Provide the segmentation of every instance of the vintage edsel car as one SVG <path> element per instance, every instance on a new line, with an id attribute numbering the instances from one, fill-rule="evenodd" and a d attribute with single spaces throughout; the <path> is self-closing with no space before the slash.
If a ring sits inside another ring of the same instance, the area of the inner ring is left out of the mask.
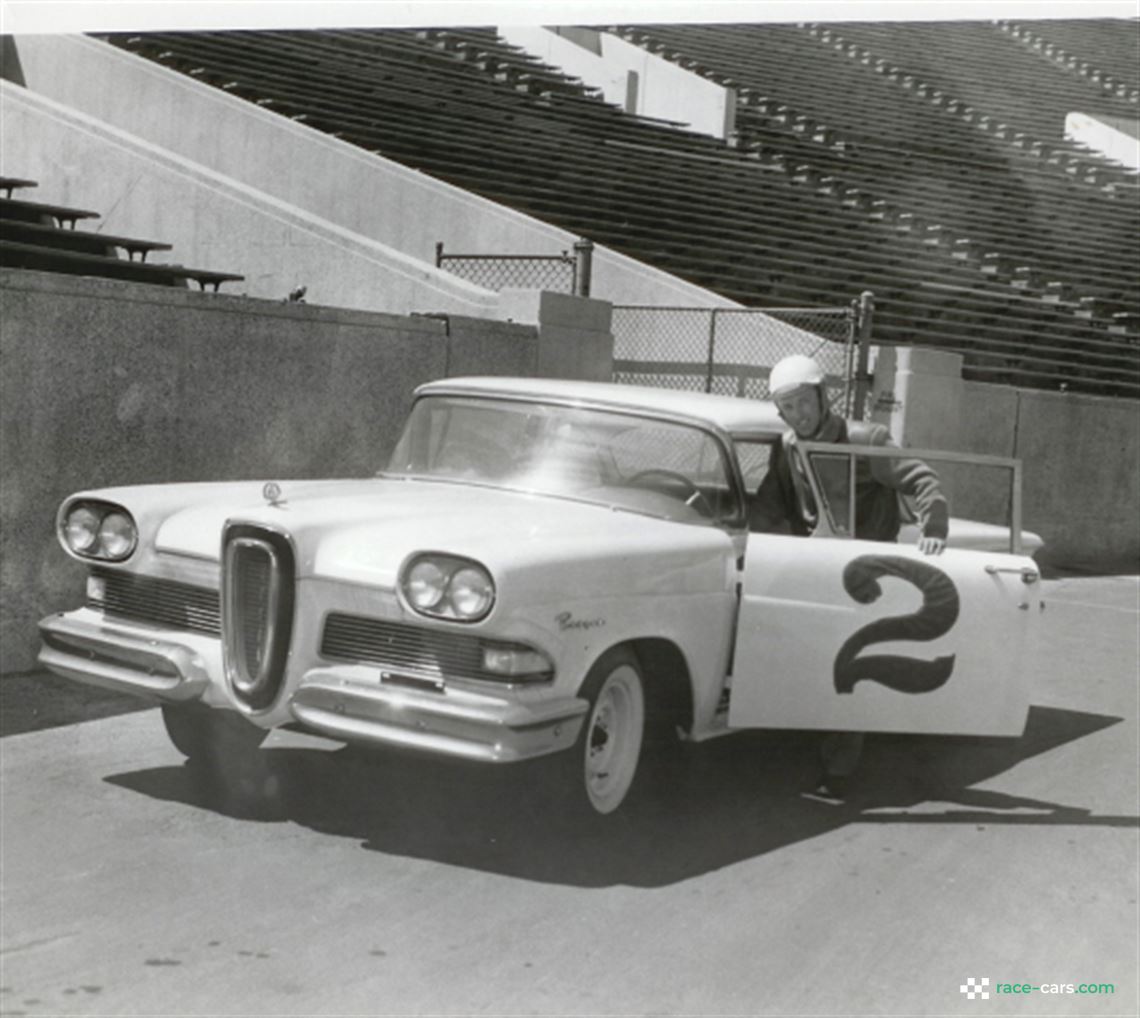
<path id="1" fill-rule="evenodd" d="M 663 730 L 695 742 L 746 727 L 1015 736 L 1025 728 L 1029 697 L 1021 647 L 1039 623 L 1039 573 L 1022 545 L 1015 461 L 1012 528 L 951 521 L 950 547 L 940 556 L 923 556 L 911 545 L 853 540 L 843 486 L 820 468 L 883 449 L 801 444 L 795 454 L 813 537 L 749 532 L 748 504 L 783 428 L 772 404 L 730 397 L 583 382 L 473 377 L 420 386 L 401 437 L 382 472 L 368 479 L 137 486 L 80 492 L 62 502 L 58 532 L 66 551 L 89 566 L 85 607 L 43 620 L 41 664 L 60 675 L 157 700 L 176 748 L 194 762 L 236 742 L 252 753 L 271 729 L 286 725 L 345 742 L 397 747 L 476 762 L 545 761 L 518 770 L 543 775 L 582 816 L 612 814 L 634 789 L 646 734 Z"/>

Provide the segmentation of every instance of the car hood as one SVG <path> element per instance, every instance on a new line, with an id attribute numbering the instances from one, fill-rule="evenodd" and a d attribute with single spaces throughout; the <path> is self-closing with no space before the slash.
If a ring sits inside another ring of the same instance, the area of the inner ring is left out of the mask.
<path id="1" fill-rule="evenodd" d="M 279 504 L 267 504 L 258 485 L 222 485 L 194 505 L 173 510 L 156 523 L 154 543 L 156 552 L 219 561 L 222 531 L 227 524 L 242 523 L 267 527 L 288 536 L 295 548 L 299 576 L 329 578 L 394 589 L 400 565 L 416 551 L 437 551 L 475 558 L 496 572 L 537 561 L 583 560 L 651 552 L 667 555 L 672 549 L 724 542 L 724 535 L 714 528 L 681 524 L 619 509 L 548 496 L 449 482 L 377 479 L 365 481 L 283 482 Z M 134 510 L 130 497 L 119 499 Z"/>

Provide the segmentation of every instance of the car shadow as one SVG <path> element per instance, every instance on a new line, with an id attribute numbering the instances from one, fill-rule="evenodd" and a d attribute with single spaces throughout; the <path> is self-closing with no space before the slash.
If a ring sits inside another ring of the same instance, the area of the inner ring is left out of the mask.
<path id="1" fill-rule="evenodd" d="M 284 748 L 265 749 L 241 775 L 218 776 L 189 765 L 157 768 L 106 777 L 107 782 L 156 798 L 180 802 L 252 822 L 292 822 L 328 835 L 358 839 L 366 850 L 433 861 L 541 882 L 588 887 L 619 885 L 658 888 L 857 823 L 1057 824 L 1139 826 L 1137 817 L 1095 815 L 1079 806 L 1041 801 L 971 788 L 1029 758 L 1119 723 L 1118 717 L 1034 706 L 1023 738 L 1014 740 L 919 736 L 870 736 L 855 791 L 849 800 L 835 805 L 806 796 L 815 775 L 815 735 L 799 732 L 743 732 L 702 745 L 688 746 L 658 774 L 650 792 L 617 817 L 577 824 L 552 813 L 512 767 L 474 767 L 392 753 Z"/>

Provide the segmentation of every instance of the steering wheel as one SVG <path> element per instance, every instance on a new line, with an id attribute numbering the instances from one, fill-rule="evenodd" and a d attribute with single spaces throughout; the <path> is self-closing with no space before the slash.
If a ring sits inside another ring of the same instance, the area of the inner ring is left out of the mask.
<path id="1" fill-rule="evenodd" d="M 680 485 L 688 495 L 683 499 L 684 504 L 694 509 L 703 516 L 712 518 L 714 510 L 705 495 L 691 479 L 678 472 L 662 468 L 652 468 L 640 471 L 629 478 L 628 483 L 635 486 L 641 481 L 650 478 L 662 479 L 672 485 Z"/>

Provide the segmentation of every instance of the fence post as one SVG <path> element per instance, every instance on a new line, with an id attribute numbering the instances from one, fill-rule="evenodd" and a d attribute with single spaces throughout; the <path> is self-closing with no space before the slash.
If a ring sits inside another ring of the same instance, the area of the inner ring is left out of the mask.
<path id="1" fill-rule="evenodd" d="M 855 402 L 851 415 L 854 420 L 863 420 L 869 381 L 868 371 L 869 361 L 869 350 L 872 332 L 874 305 L 874 296 L 872 291 L 865 291 L 859 296 L 854 326 L 858 344 L 855 369 Z"/>
<path id="2" fill-rule="evenodd" d="M 441 267 L 444 248 L 444 243 L 441 241 L 436 243 L 435 248 L 435 265 L 437 268 Z"/>
<path id="3" fill-rule="evenodd" d="M 590 297 L 592 262 L 593 242 L 584 238 L 576 241 L 574 245 L 575 255 L 575 277 L 574 292 L 576 296 L 585 297 Z"/>
<path id="4" fill-rule="evenodd" d="M 708 352 L 705 393 L 711 393 L 715 366 L 716 317 L 717 313 L 717 309 L 713 308 L 710 312 L 709 319 Z"/>

